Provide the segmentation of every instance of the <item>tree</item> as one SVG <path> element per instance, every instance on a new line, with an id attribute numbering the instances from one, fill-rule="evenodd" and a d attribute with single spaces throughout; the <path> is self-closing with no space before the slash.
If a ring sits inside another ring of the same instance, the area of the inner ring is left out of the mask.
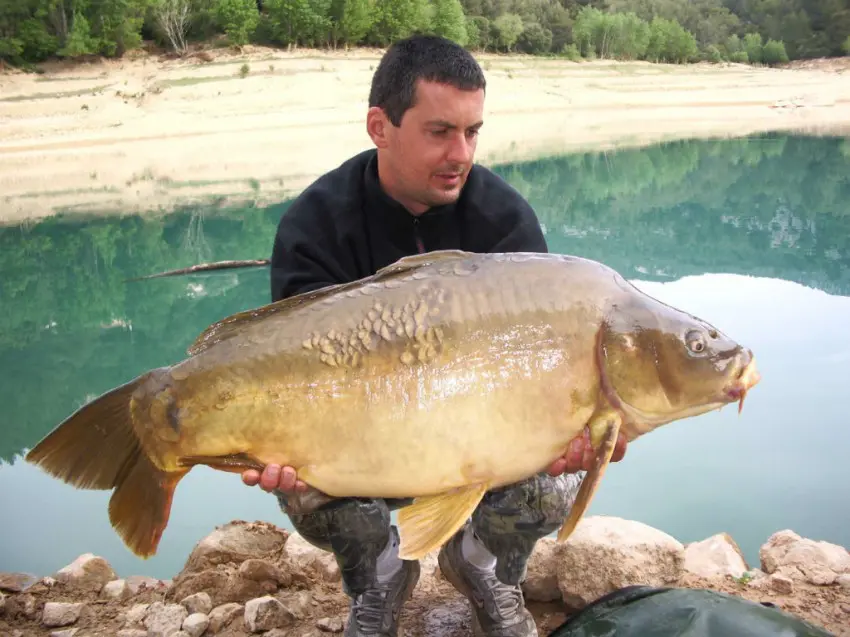
<path id="1" fill-rule="evenodd" d="M 187 49 L 185 37 L 188 31 L 191 20 L 191 5 L 190 0 L 154 0 L 153 11 L 158 24 L 169 40 L 173 48 L 178 54 L 183 55 Z"/>
<path id="2" fill-rule="evenodd" d="M 434 0 L 431 28 L 435 34 L 454 41 L 462 46 L 466 45 L 469 40 L 465 16 L 461 4 L 459 0 Z"/>
<path id="3" fill-rule="evenodd" d="M 504 13 L 495 19 L 492 23 L 492 27 L 496 46 L 510 52 L 513 48 L 519 36 L 523 30 L 523 25 L 522 20 L 519 15 L 508 13 Z"/>

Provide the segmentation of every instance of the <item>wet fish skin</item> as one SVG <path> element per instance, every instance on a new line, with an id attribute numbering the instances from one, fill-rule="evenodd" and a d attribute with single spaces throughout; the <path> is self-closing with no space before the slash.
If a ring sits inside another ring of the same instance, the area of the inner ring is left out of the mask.
<path id="1" fill-rule="evenodd" d="M 751 353 L 708 324 L 643 294 L 607 266 L 586 259 L 550 254 L 476 254 L 447 251 L 409 257 L 365 279 L 303 295 L 229 317 L 205 330 L 189 350 L 190 357 L 173 366 L 156 369 L 84 406 L 55 429 L 26 458 L 78 488 L 116 489 L 110 502 L 110 520 L 129 547 L 143 557 L 154 553 L 168 520 L 173 492 L 180 479 L 197 462 L 232 472 L 273 463 L 295 466 L 300 479 L 331 496 L 418 497 L 417 502 L 399 512 L 403 556 L 416 557 L 440 544 L 462 523 L 487 489 L 518 481 L 548 466 L 587 425 L 599 454 L 560 537 L 564 539 L 585 510 L 604 472 L 620 427 L 630 440 L 670 421 L 709 411 L 742 397 L 756 380 Z"/>

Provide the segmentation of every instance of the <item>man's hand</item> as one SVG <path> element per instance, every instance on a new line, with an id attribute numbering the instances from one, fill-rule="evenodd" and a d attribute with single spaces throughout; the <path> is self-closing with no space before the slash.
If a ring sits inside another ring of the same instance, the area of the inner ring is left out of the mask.
<path id="1" fill-rule="evenodd" d="M 269 464 L 263 469 L 262 474 L 255 470 L 247 470 L 241 474 L 243 483 L 249 486 L 254 486 L 259 485 L 265 491 L 270 492 L 276 489 L 286 492 L 303 492 L 307 491 L 307 486 L 303 481 L 297 480 L 295 468 L 287 466 L 282 467 L 277 464 Z"/>
<path id="2" fill-rule="evenodd" d="M 570 444 L 566 453 L 550 465 L 547 472 L 554 477 L 565 473 L 575 473 L 581 470 L 587 471 L 591 470 L 595 462 L 596 453 L 590 443 L 589 431 L 585 428 L 583 435 L 576 437 Z M 610 462 L 619 462 L 625 455 L 627 444 L 624 435 L 620 432 Z"/>

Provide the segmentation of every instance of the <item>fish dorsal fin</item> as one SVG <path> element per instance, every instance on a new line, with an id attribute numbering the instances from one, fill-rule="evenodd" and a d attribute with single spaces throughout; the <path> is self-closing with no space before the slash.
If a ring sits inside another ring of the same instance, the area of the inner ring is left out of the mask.
<path id="1" fill-rule="evenodd" d="M 222 342 L 234 336 L 248 324 L 265 319 L 269 316 L 286 312 L 305 307 L 338 293 L 373 283 L 393 278 L 429 264 L 465 258 L 475 253 L 458 250 L 443 250 L 403 257 L 394 263 L 380 269 L 373 275 L 350 282 L 330 285 L 317 290 L 305 292 L 256 308 L 236 313 L 210 325 L 196 339 L 186 351 L 191 357 L 216 344 Z"/>
<path id="2" fill-rule="evenodd" d="M 462 250 L 448 249 L 407 256 L 403 257 L 391 264 L 379 269 L 374 276 L 377 281 L 389 275 L 394 275 L 414 270 L 420 267 L 426 266 L 437 263 L 454 261 L 467 258 L 477 253 Z"/>

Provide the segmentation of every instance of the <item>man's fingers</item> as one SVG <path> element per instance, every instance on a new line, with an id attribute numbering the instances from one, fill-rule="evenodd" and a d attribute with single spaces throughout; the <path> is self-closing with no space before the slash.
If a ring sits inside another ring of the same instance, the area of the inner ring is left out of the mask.
<path id="1" fill-rule="evenodd" d="M 253 486 L 257 485 L 260 479 L 260 474 L 258 471 L 251 469 L 242 472 L 242 482 L 248 486 Z"/>
<path id="2" fill-rule="evenodd" d="M 279 485 L 280 490 L 286 492 L 295 490 L 296 484 L 296 472 L 292 467 L 284 466 L 280 474 Z"/>
<path id="3" fill-rule="evenodd" d="M 567 460 L 563 457 L 560 457 L 550 465 L 547 471 L 548 474 L 554 477 L 559 476 L 567 470 L 568 466 Z"/>
<path id="4" fill-rule="evenodd" d="M 618 462 L 624 458 L 626 452 L 627 446 L 627 442 L 625 437 L 621 432 L 618 436 L 617 442 L 614 450 L 612 454 L 611 462 Z"/>
<path id="5" fill-rule="evenodd" d="M 279 465 L 273 464 L 269 464 L 264 469 L 260 477 L 260 485 L 263 490 L 270 491 L 277 488 L 280 477 L 281 469 Z"/>

